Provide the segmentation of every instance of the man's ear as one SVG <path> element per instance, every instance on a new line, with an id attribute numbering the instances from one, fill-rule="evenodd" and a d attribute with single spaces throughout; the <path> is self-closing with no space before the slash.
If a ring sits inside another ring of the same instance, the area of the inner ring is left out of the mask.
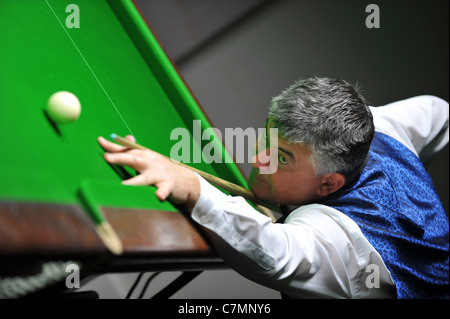
<path id="1" fill-rule="evenodd" d="M 325 174 L 321 177 L 322 179 L 320 184 L 317 190 L 317 195 L 323 197 L 324 197 L 338 190 L 345 185 L 345 178 L 343 174 L 337 173 L 328 173 L 330 174 Z"/>

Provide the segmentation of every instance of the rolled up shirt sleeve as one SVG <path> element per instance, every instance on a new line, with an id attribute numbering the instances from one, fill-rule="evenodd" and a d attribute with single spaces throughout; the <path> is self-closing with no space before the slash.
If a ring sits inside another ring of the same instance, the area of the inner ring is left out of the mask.
<path id="1" fill-rule="evenodd" d="M 267 229 L 273 226 L 271 219 L 259 213 L 241 197 L 235 197 L 226 195 L 208 183 L 201 177 L 199 176 L 201 187 L 201 195 L 191 215 L 194 220 L 205 228 L 211 231 L 216 235 L 216 243 L 218 238 L 225 243 L 241 254 L 243 254 L 252 260 L 263 270 L 269 270 L 275 268 L 275 261 L 272 250 L 271 243 L 267 243 Z"/>
<path id="2" fill-rule="evenodd" d="M 449 106 L 448 102 L 438 97 L 429 95 L 422 95 L 391 103 L 384 106 L 371 107 L 376 130 L 392 137 L 404 144 L 422 160 L 426 164 L 432 159 L 435 154 L 448 144 L 449 140 Z"/>
<path id="3" fill-rule="evenodd" d="M 284 224 L 272 223 L 270 218 L 258 212 L 241 197 L 227 196 L 199 176 L 201 187 L 201 195 L 192 212 L 192 218 L 204 228 L 215 249 L 229 266 L 247 278 L 293 297 L 355 298 L 364 296 L 364 290 L 360 286 L 365 275 L 365 267 L 371 263 L 378 263 L 384 270 L 384 264 L 379 256 L 365 239 L 356 224 L 341 213 L 325 206 L 316 204 L 304 206 L 290 215 Z M 392 283 L 389 274 L 384 281 Z M 376 292 L 382 294 L 386 291 L 381 289 Z"/>

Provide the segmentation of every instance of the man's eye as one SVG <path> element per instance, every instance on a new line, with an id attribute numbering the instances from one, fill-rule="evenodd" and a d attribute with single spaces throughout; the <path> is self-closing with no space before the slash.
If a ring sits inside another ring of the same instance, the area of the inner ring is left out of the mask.
<path id="1" fill-rule="evenodd" d="M 279 156 L 279 160 L 281 163 L 286 165 L 287 163 L 288 165 L 288 162 L 285 156 L 284 156 L 280 154 Z"/>

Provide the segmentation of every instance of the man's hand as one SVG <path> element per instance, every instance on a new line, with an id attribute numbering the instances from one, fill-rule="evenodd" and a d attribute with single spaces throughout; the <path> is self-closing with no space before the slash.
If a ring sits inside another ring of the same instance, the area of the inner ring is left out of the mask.
<path id="1" fill-rule="evenodd" d="M 156 196 L 161 200 L 170 199 L 173 203 L 183 205 L 190 211 L 191 211 L 197 202 L 200 195 L 200 184 L 198 179 L 194 172 L 173 162 L 160 154 L 151 150 L 145 150 L 131 149 L 121 145 L 108 141 L 102 137 L 98 137 L 98 142 L 105 151 L 104 157 L 107 162 L 111 164 L 124 165 L 128 166 L 139 172 L 140 174 L 121 183 L 127 185 L 153 185 L 157 187 Z M 135 143 L 135 139 L 131 136 L 125 136 L 129 140 Z"/>

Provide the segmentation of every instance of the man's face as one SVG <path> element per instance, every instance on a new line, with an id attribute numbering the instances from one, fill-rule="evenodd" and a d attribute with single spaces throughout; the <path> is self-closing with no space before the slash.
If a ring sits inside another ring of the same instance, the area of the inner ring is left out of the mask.
<path id="1" fill-rule="evenodd" d="M 311 152 L 308 147 L 300 144 L 290 144 L 285 140 L 278 136 L 278 146 L 277 150 L 271 149 L 270 152 L 277 152 L 278 166 L 274 174 L 261 174 L 260 168 L 266 166 L 270 165 L 270 162 L 264 164 L 258 160 L 258 154 L 256 154 L 256 159 L 252 165 L 252 170 L 248 182 L 250 188 L 258 198 L 274 203 L 296 205 L 306 204 L 312 201 L 318 197 L 317 190 L 320 184 L 320 179 L 316 177 L 314 169 L 310 159 Z M 271 124 L 270 118 L 266 123 L 266 131 L 269 131 Z M 268 152 L 265 149 L 256 153 Z"/>

